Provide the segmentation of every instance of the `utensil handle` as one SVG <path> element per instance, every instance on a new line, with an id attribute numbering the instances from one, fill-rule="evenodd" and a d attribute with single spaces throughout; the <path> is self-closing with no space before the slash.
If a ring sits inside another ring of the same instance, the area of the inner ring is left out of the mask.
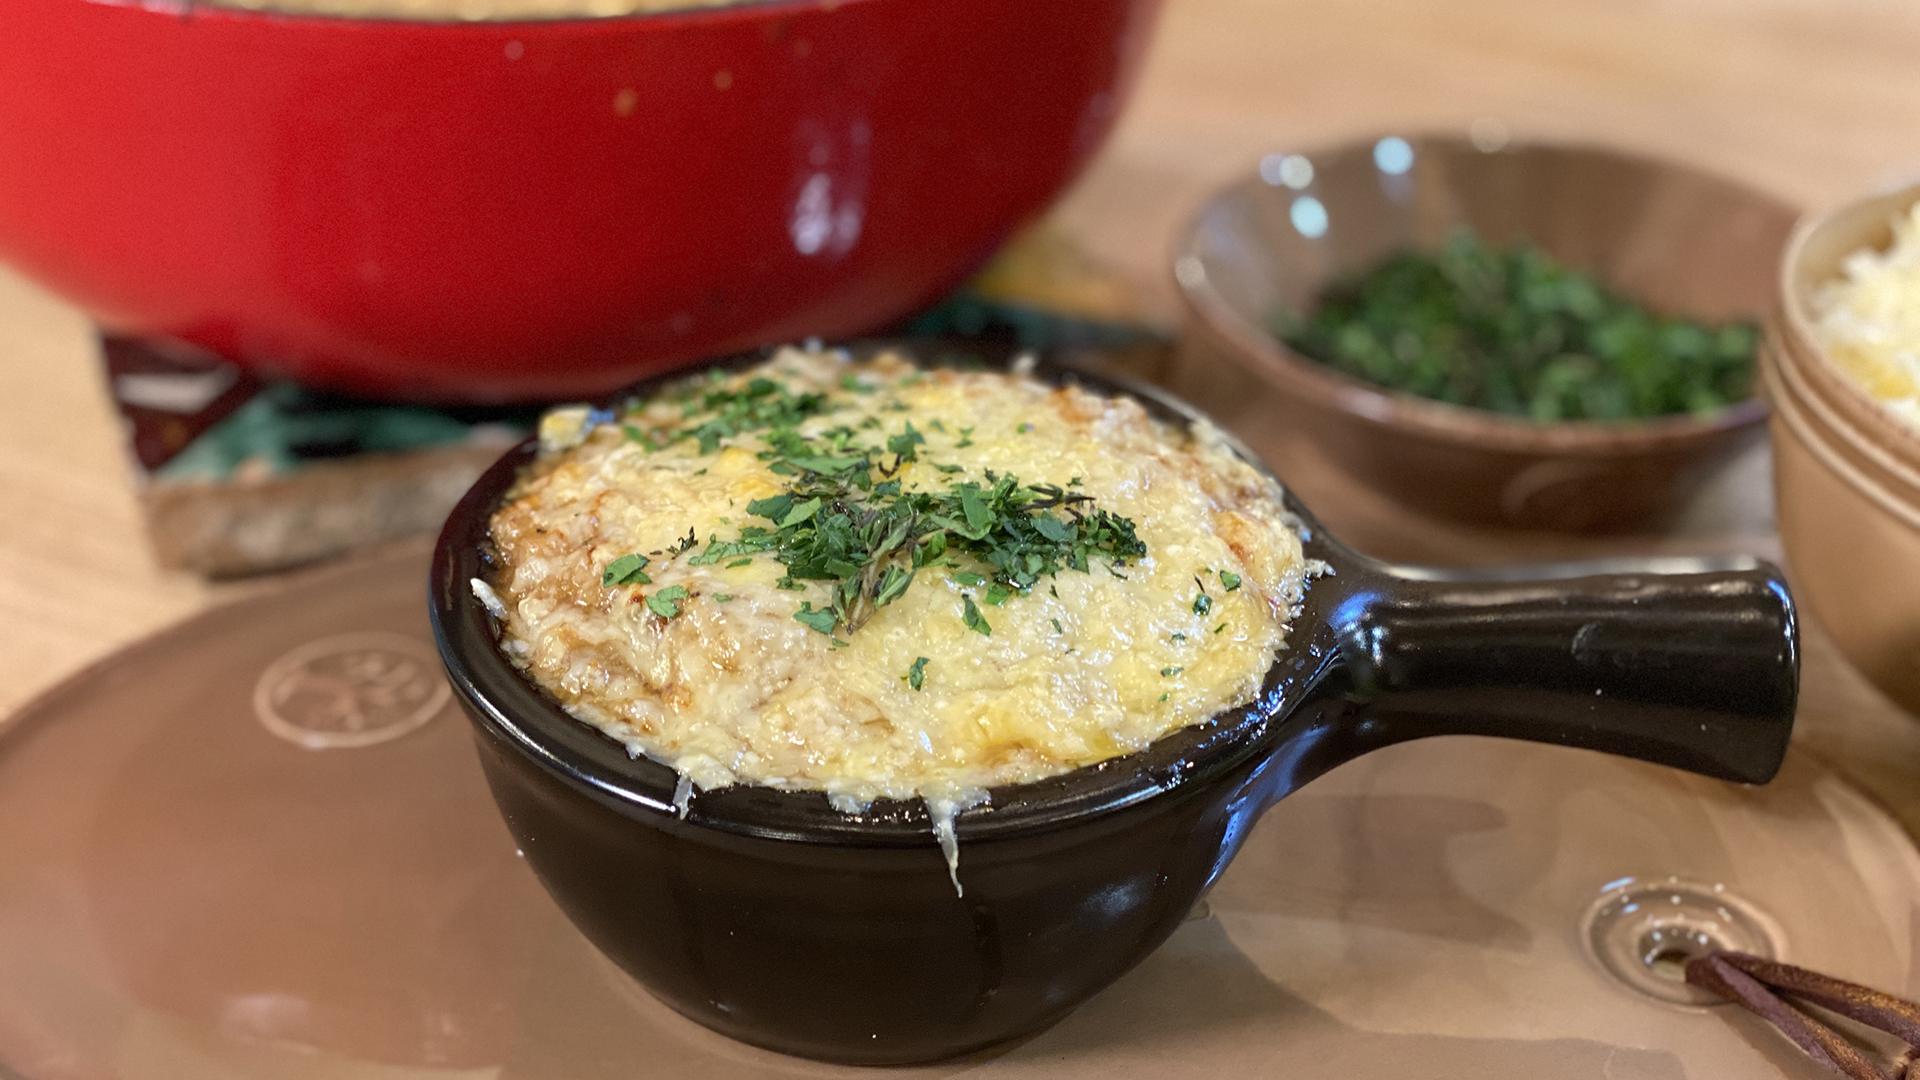
<path id="1" fill-rule="evenodd" d="M 1794 604 L 1779 570 L 1763 561 L 1668 560 L 1528 570 L 1526 578 L 1451 575 L 1377 567 L 1371 583 L 1364 571 L 1334 620 L 1359 742 L 1376 746 L 1434 734 L 1481 734 L 1584 747 L 1655 762 L 1725 779 L 1759 784 L 1772 778 L 1781 763 L 1791 731 L 1798 688 L 1798 643 Z"/>

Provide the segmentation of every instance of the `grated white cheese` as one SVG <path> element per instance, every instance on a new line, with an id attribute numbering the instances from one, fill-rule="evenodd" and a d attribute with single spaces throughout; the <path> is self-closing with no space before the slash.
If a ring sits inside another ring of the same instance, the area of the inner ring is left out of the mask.
<path id="1" fill-rule="evenodd" d="M 507 608 L 492 588 L 484 581 L 478 578 L 472 578 L 469 583 L 471 593 L 482 605 L 489 615 L 498 620 L 504 620 L 508 618 Z"/>
<path id="2" fill-rule="evenodd" d="M 1894 242 L 1884 251 L 1866 249 L 1851 254 L 1843 264 L 1841 277 L 1819 289 L 1811 299 L 1815 336 L 1841 370 L 1875 400 L 1920 433 L 1920 203 L 1893 222 Z"/>

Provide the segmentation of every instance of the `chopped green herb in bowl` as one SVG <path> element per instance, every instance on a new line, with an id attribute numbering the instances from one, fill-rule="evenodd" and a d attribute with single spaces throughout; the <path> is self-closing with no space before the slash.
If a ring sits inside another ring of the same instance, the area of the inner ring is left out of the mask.
<path id="1" fill-rule="evenodd" d="M 1609 147 L 1435 134 L 1354 139 L 1267 159 L 1292 171 L 1241 177 L 1206 199 L 1177 244 L 1171 271 L 1189 323 L 1182 358 L 1165 377 L 1197 405 L 1223 417 L 1276 461 L 1307 453 L 1344 474 L 1311 501 L 1324 507 L 1349 489 L 1433 516 L 1474 525 L 1583 532 L 1658 529 L 1683 513 L 1699 491 L 1765 438 L 1766 408 L 1755 381 L 1756 321 L 1776 300 L 1780 257 L 1798 214 L 1796 207 L 1742 181 L 1680 161 Z"/>
<path id="2" fill-rule="evenodd" d="M 1279 338 L 1301 355 L 1367 383 L 1429 399 L 1542 422 L 1577 421 L 1627 422 L 1674 415 L 1709 415 L 1752 396 L 1757 329 L 1750 323 L 1711 324 L 1654 313 L 1529 245 L 1494 246 L 1463 230 L 1433 252 L 1406 251 L 1327 288 L 1312 313 L 1279 312 L 1272 327 Z"/>

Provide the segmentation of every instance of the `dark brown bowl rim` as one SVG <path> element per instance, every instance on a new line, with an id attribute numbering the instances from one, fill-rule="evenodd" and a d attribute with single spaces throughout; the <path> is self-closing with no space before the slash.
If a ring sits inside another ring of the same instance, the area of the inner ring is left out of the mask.
<path id="1" fill-rule="evenodd" d="M 1256 373 L 1278 379 L 1321 405 L 1383 426 L 1404 428 L 1438 441 L 1522 453 L 1602 457 L 1631 455 L 1716 439 L 1764 423 L 1767 403 L 1759 397 L 1759 356 L 1755 354 L 1754 395 L 1706 416 L 1677 415 L 1625 422 L 1585 421 L 1537 422 L 1429 399 L 1371 384 L 1304 357 L 1244 318 L 1220 297 L 1205 272 L 1196 277 L 1181 267 L 1201 263 L 1196 241 L 1203 221 L 1243 191 L 1268 186 L 1257 176 L 1239 178 L 1209 194 L 1188 217 L 1178 236 L 1170 272 L 1184 307 L 1206 330 L 1230 346 L 1229 352 Z M 1622 160 L 1652 169 L 1684 172 L 1742 190 L 1754 199 L 1775 205 L 1786 218 L 1796 216 L 1793 206 L 1782 198 L 1728 175 L 1643 151 L 1578 140 L 1515 138 L 1485 149 L 1466 136 L 1441 132 L 1379 135 L 1335 141 L 1292 152 L 1311 158 L 1356 152 L 1387 138 L 1401 138 L 1416 148 L 1436 145 L 1488 155 L 1563 154 Z"/>
<path id="2" fill-rule="evenodd" d="M 1307 558 L 1330 568 L 1310 585 L 1283 647 L 1251 702 L 1164 736 L 1141 751 L 1033 782 L 992 788 L 989 802 L 960 814 L 955 826 L 962 844 L 1076 824 L 1141 803 L 1201 788 L 1274 745 L 1290 713 L 1322 682 L 1338 655 L 1332 622 L 1341 598 L 1370 578 L 1361 559 L 1329 537 L 1282 484 L 1283 503 L 1299 524 Z M 498 648 L 495 622 L 471 595 L 469 580 L 490 576 L 486 528 L 492 510 L 534 451 L 530 439 L 507 452 L 480 477 L 452 510 L 435 544 L 428 597 L 433 634 L 454 689 L 481 731 L 537 763 L 572 787 L 634 819 L 672 828 L 677 773 L 666 765 L 630 753 L 608 736 L 571 716 L 515 668 Z M 860 815 L 834 809 L 823 792 L 739 784 L 695 795 L 683 820 L 690 826 L 761 838 L 868 847 L 925 847 L 932 823 L 923 800 L 882 800 Z M 1034 377 L 1137 400 L 1158 418 L 1173 424 L 1215 423 L 1198 410 L 1159 389 L 1124 377 L 1042 360 Z M 613 401 L 709 370 L 743 366 L 767 357 L 755 351 L 649 380 Z M 1227 446 L 1264 475 L 1279 480 L 1251 450 L 1222 430 Z M 955 354 L 933 355 L 916 345 L 919 362 L 939 364 Z M 956 355 L 991 358 L 991 348 L 975 345 Z"/>

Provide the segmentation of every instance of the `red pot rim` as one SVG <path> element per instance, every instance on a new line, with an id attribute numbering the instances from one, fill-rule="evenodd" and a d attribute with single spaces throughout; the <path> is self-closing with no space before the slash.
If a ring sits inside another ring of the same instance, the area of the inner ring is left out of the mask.
<path id="1" fill-rule="evenodd" d="M 541 31 L 585 27 L 616 27 L 638 22 L 677 21 L 721 22 L 775 16 L 784 11 L 842 7 L 877 2 L 873 0 L 723 0 L 719 3 L 695 4 L 658 10 L 600 14 L 583 13 L 493 18 L 423 17 L 410 15 L 342 14 L 334 12 L 229 6 L 214 0 L 176 0 L 184 5 L 177 10 L 156 6 L 142 6 L 137 9 L 164 17 L 308 25 L 319 23 L 362 30 L 402 28 L 470 32 L 485 28 Z"/>

